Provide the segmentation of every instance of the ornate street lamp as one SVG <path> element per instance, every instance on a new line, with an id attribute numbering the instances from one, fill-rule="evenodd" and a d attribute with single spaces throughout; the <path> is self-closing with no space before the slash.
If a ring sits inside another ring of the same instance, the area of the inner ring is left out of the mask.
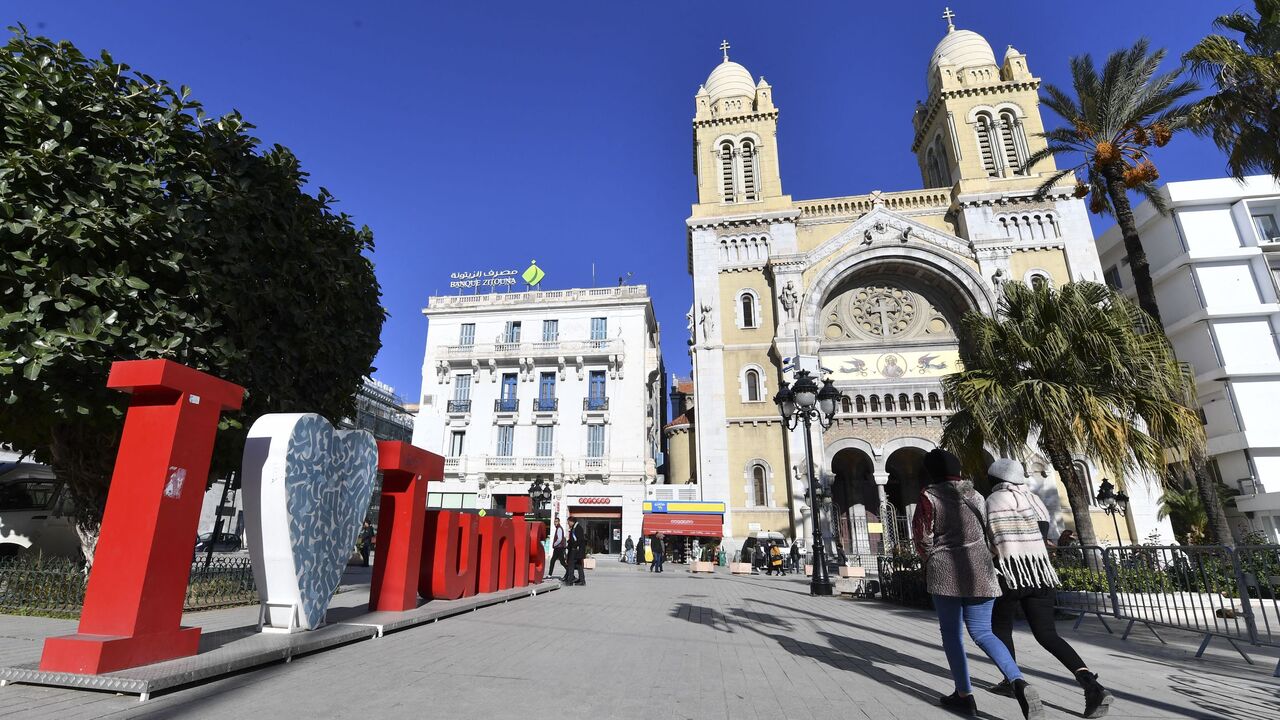
<path id="1" fill-rule="evenodd" d="M 553 492 L 550 483 L 545 482 L 540 478 L 535 478 L 529 489 L 529 495 L 536 510 L 536 515 L 540 517 L 547 509 L 551 501 Z"/>
<path id="2" fill-rule="evenodd" d="M 1114 486 L 1109 479 L 1104 478 L 1101 483 L 1096 499 L 1102 509 L 1112 518 L 1118 544 L 1123 547 L 1122 541 L 1118 525 L 1117 515 L 1126 515 L 1129 498 L 1124 492 L 1114 492 Z"/>
<path id="3" fill-rule="evenodd" d="M 809 371 L 802 369 L 797 371 L 792 386 L 783 381 L 773 401 L 778 405 L 785 426 L 792 432 L 803 422 L 808 475 L 814 512 L 813 517 L 813 571 L 810 588 L 811 595 L 833 595 L 833 586 L 829 577 L 821 528 L 820 509 L 822 505 L 821 497 L 825 491 L 814 470 L 811 430 L 812 422 L 816 419 L 823 429 L 830 428 L 843 396 L 830 379 L 826 379 L 820 389 Z"/>

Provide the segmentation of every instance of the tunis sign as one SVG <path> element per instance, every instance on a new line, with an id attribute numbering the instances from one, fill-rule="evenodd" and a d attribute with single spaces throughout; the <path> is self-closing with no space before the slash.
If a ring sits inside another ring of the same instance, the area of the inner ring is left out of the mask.
<path id="1" fill-rule="evenodd" d="M 426 482 L 443 479 L 443 458 L 402 442 L 377 442 L 364 431 L 338 431 L 316 414 L 273 414 L 257 419 L 248 436 L 242 465 L 250 553 L 262 602 L 264 630 L 304 631 L 321 626 L 367 510 L 374 478 L 380 470 L 384 477 L 369 609 L 401 611 L 416 608 L 419 597 L 452 599 L 542 581 L 545 526 L 512 519 L 425 511 Z M 107 386 L 132 393 L 77 634 L 47 638 L 39 667 L 44 671 L 99 674 L 196 654 L 201 629 L 180 626 L 194 543 L 218 418 L 224 410 L 239 409 L 244 390 L 238 386 L 164 359 L 113 363 Z"/>

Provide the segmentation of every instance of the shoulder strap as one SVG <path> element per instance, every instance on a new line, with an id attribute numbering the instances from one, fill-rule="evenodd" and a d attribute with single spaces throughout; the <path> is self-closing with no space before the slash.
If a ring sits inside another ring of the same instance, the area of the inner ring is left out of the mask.
<path id="1" fill-rule="evenodd" d="M 962 494 L 961 499 L 962 503 L 974 514 L 983 532 L 984 538 L 988 546 L 994 548 L 994 539 L 990 530 L 988 524 L 983 516 L 974 505 L 969 503 Z"/>

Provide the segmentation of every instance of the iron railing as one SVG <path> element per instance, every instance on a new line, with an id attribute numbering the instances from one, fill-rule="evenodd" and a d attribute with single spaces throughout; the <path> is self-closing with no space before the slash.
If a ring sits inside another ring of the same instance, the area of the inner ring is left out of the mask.
<path id="1" fill-rule="evenodd" d="M 600 396 L 589 396 L 583 399 L 583 409 L 590 411 L 601 411 L 608 410 L 609 406 L 609 398 Z"/>
<path id="2" fill-rule="evenodd" d="M 449 400 L 447 403 L 447 413 L 469 413 L 471 410 L 471 400 Z"/>
<path id="3" fill-rule="evenodd" d="M 494 409 L 495 412 L 506 412 L 513 413 L 518 411 L 519 401 L 517 398 L 500 398 L 495 400 Z"/>
<path id="4" fill-rule="evenodd" d="M 910 553 L 898 553 L 892 556 L 880 556 L 876 561 L 882 599 L 909 606 L 925 608 L 932 608 L 932 600 L 927 588 L 925 572 L 919 557 Z"/>
<path id="5" fill-rule="evenodd" d="M 549 412 L 557 410 L 558 402 L 558 398 L 550 397 L 540 397 L 534 399 L 534 412 Z"/>
<path id="6" fill-rule="evenodd" d="M 65 558 L 51 558 L 35 555 L 0 559 L 0 613 L 60 617 L 77 617 L 83 606 L 87 577 L 83 563 Z M 183 610 L 201 610 L 257 603 L 258 597 L 251 562 L 248 556 L 215 557 L 207 567 L 202 557 L 193 563 Z"/>

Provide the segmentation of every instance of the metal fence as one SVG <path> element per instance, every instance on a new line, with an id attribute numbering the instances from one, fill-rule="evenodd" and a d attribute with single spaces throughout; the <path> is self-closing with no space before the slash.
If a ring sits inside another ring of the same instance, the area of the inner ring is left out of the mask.
<path id="1" fill-rule="evenodd" d="M 1096 616 L 1110 632 L 1107 616 L 1128 622 L 1122 637 L 1126 640 L 1137 624 L 1143 624 L 1160 642 L 1165 642 L 1156 628 L 1168 628 L 1198 633 L 1203 637 L 1196 655 L 1201 656 L 1214 636 L 1225 639 L 1247 662 L 1253 663 L 1242 644 L 1280 646 L 1280 604 L 1275 597 L 1280 593 L 1280 546 L 1157 546 L 1143 545 L 1103 548 L 1094 546 L 1058 548 L 1053 556 L 1062 585 L 1058 593 L 1058 609 L 1077 614 L 1076 628 L 1088 615 Z M 1280 663 L 1274 673 L 1280 678 Z"/>
<path id="2" fill-rule="evenodd" d="M 900 553 L 892 556 L 880 556 L 877 561 L 877 570 L 882 598 L 903 605 L 925 608 L 932 608 L 932 600 L 929 594 L 922 564 L 918 556 L 906 553 Z"/>
<path id="3" fill-rule="evenodd" d="M 57 617 L 78 617 L 83 603 L 87 578 L 83 564 L 75 560 L 33 556 L 0 559 L 0 613 Z M 250 559 L 246 556 L 217 557 L 206 567 L 203 558 L 192 564 L 184 610 L 201 610 L 257 603 L 258 597 Z"/>

